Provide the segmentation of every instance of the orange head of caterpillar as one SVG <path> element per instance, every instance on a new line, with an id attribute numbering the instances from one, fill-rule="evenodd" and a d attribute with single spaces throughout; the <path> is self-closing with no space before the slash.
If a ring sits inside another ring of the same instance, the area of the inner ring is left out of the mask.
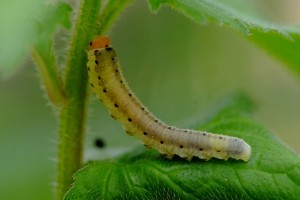
<path id="1" fill-rule="evenodd" d="M 97 37 L 91 41 L 90 42 L 90 50 L 101 48 L 105 48 L 110 46 L 111 45 L 110 43 L 110 39 L 107 37 L 103 36 L 99 36 Z"/>

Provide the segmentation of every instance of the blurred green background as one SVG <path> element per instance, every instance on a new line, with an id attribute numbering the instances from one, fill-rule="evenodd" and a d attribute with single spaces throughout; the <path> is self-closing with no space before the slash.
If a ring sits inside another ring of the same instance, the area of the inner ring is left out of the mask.
<path id="1" fill-rule="evenodd" d="M 200 26 L 172 10 L 164 7 L 155 15 L 150 12 L 146 1 L 137 1 L 125 11 L 109 33 L 113 43 L 119 55 L 125 76 L 131 87 L 136 94 L 149 109 L 165 122 L 182 127 L 186 127 L 197 118 L 201 117 L 203 112 L 216 101 L 229 94 L 238 91 L 245 93 L 253 99 L 256 104 L 255 118 L 262 123 L 296 152 L 300 154 L 300 122 L 300 79 L 274 57 L 245 39 L 240 34 L 222 27 L 210 26 Z M 1 41 L 0 56 L 0 68 L 13 63 L 17 63 L 22 66 L 15 74 L 1 79 L 0 89 L 1 93 L 0 104 L 0 199 L 53 199 L 52 188 L 55 177 L 55 169 L 57 120 L 57 115 L 47 101 L 41 87 L 40 81 L 35 67 L 29 58 L 18 60 L 14 59 L 14 49 L 22 47 L 20 37 L 30 37 L 28 25 L 34 17 L 40 15 L 39 8 L 40 2 L 36 0 L 29 1 L 12 1 L 0 3 L 0 37 Z M 139 143 L 136 139 L 126 136 L 118 123 L 110 118 L 105 108 L 99 103 L 91 91 L 91 98 L 89 110 L 85 160 L 107 158 Z M 299 2 L 295 0 L 283 1 L 264 0 L 255 2 L 259 10 L 280 23 L 300 23 L 300 15 L 296 8 L 300 6 Z M 93 145 L 95 139 L 100 137 L 105 141 L 107 149 L 98 149 Z"/>

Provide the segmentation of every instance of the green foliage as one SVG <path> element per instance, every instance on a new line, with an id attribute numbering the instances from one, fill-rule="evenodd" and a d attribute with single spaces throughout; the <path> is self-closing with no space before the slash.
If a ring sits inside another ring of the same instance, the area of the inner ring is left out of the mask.
<path id="1" fill-rule="evenodd" d="M 236 96 L 235 98 L 227 99 L 215 106 L 219 107 L 213 115 L 208 117 L 208 121 L 199 127 L 200 130 L 206 130 L 219 133 L 224 133 L 236 136 L 245 139 L 252 147 L 252 154 L 251 159 L 247 162 L 232 160 L 227 161 L 214 159 L 207 161 L 196 159 L 189 162 L 179 158 L 172 160 L 167 160 L 157 152 L 153 150 L 145 150 L 145 148 L 138 148 L 116 160 L 107 160 L 90 162 L 82 169 L 75 174 L 75 182 L 65 199 L 69 200 L 78 199 L 199 199 L 297 199 L 300 194 L 300 158 L 274 138 L 272 134 L 252 119 L 248 112 L 251 110 L 251 105 L 245 97 Z"/>
<path id="2" fill-rule="evenodd" d="M 300 58 L 297 52 L 300 52 L 300 26 L 287 26 L 275 24 L 267 20 L 258 13 L 249 2 L 245 0 L 241 1 L 236 1 L 232 0 L 228 1 L 216 0 L 191 0 L 187 1 L 177 0 L 148 0 L 152 10 L 157 11 L 160 6 L 163 5 L 169 6 L 178 11 L 198 23 L 203 24 L 212 23 L 229 27 L 236 31 L 240 32 L 251 40 L 257 43 L 273 54 L 278 58 L 282 60 L 300 76 Z"/>
<path id="3" fill-rule="evenodd" d="M 14 12 L 22 12 L 22 18 L 20 15 L 15 21 L 20 22 L 14 26 L 18 30 L 10 29 L 12 25 L 10 24 L 3 26 L 3 32 L 1 32 L 0 37 L 4 39 L 0 48 L 1 54 L 0 53 L 1 59 L 0 74 L 4 77 L 11 75 L 20 67 L 20 62 L 24 57 L 25 52 L 33 45 L 38 48 L 38 52 L 45 62 L 47 64 L 46 69 L 52 76 L 57 76 L 56 68 L 56 63 L 53 63 L 54 59 L 51 51 L 53 34 L 57 29 L 58 25 L 67 28 L 71 28 L 70 17 L 71 7 L 65 3 L 59 2 L 55 5 L 46 5 L 39 1 L 33 0 L 29 3 L 25 2 L 16 2 Z M 15 22 L 13 18 L 6 20 L 10 23 Z M 23 8 L 25 10 L 15 10 L 18 8 Z M 28 21 L 20 23 L 23 19 Z M 3 6 L 2 8 L 6 9 L 7 5 Z M 6 29 L 12 31 L 6 33 Z M 28 4 L 32 5 L 27 8 Z M 5 47 L 7 49 L 1 49 Z"/>
<path id="4" fill-rule="evenodd" d="M 62 83 L 62 78 L 59 72 L 53 49 L 53 35 L 56 30 L 58 25 L 62 25 L 64 27 L 69 29 L 71 25 L 69 20 L 71 11 L 71 7 L 67 4 L 59 2 L 56 6 L 50 7 L 46 10 L 46 14 L 43 19 L 36 22 L 36 35 L 34 43 L 31 49 L 32 56 L 37 65 L 40 74 L 44 83 L 45 89 L 51 102 L 56 105 L 60 106 L 64 103 L 65 99 L 64 94 Z"/>
<path id="5" fill-rule="evenodd" d="M 245 139 L 252 147 L 253 153 L 249 162 L 245 162 L 232 160 L 226 161 L 214 159 L 207 161 L 196 159 L 190 162 L 177 158 L 170 160 L 166 160 L 155 151 L 138 148 L 115 160 L 93 161 L 89 163 L 74 175 L 75 181 L 72 188 L 67 194 L 66 199 L 187 199 L 297 199 L 300 194 L 300 161 L 298 156 L 294 154 L 261 125 L 254 121 L 249 114 L 251 103 L 244 97 L 235 97 L 217 105 L 218 109 L 213 116 L 207 117 L 206 123 L 199 125 L 199 129 L 236 136 Z M 7 52 L 12 54 L 6 58 L 0 53 L 1 58 L 10 70 L 1 66 L 2 74 L 11 73 L 17 69 L 17 61 L 21 60 L 22 53 L 29 45 L 50 101 L 55 105 L 59 113 L 60 123 L 58 147 L 57 188 L 56 187 L 57 198 L 61 199 L 70 186 L 73 173 L 81 167 L 87 105 L 87 76 L 85 66 L 87 61 L 86 52 L 89 40 L 99 33 L 107 32 L 121 12 L 132 0 L 109 0 L 101 11 L 102 2 L 98 0 L 82 0 L 76 14 L 75 20 L 71 22 L 70 15 L 73 10 L 69 4 L 60 1 L 54 6 L 43 6 L 37 19 L 28 27 L 30 36 L 16 38 L 17 48 L 7 48 Z M 221 0 L 148 0 L 152 11 L 157 11 L 160 6 L 165 5 L 178 11 L 199 24 L 206 24 L 211 23 L 226 26 L 238 32 L 266 49 L 284 62 L 299 75 L 300 71 L 300 27 L 277 25 L 266 20 L 250 5 L 249 1 Z M 62 53 L 66 56 L 66 62 L 63 73 L 59 70 L 53 46 L 53 35 L 59 25 L 67 29 L 72 29 L 68 50 Z M 15 61 L 6 63 L 5 59 Z"/>
<path id="6" fill-rule="evenodd" d="M 101 27 L 100 28 L 98 31 L 98 34 L 101 33 L 107 32 L 108 30 L 112 25 L 112 24 L 116 19 L 119 15 L 122 10 L 127 7 L 127 5 L 133 0 L 110 0 L 112 1 L 108 1 L 105 7 L 101 13 L 98 20 Z"/>

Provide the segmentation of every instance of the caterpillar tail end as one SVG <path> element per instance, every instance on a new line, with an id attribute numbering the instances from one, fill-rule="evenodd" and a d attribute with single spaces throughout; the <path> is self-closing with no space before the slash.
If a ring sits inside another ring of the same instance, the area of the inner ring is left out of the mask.
<path id="1" fill-rule="evenodd" d="M 246 162 L 250 159 L 251 155 L 251 146 L 245 142 L 243 143 L 245 143 L 242 150 L 240 155 L 240 159 Z"/>

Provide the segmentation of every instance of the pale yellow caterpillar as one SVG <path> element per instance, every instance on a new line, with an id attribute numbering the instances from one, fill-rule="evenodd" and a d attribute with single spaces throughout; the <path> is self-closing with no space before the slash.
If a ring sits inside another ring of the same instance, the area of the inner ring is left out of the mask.
<path id="1" fill-rule="evenodd" d="M 194 157 L 208 160 L 213 157 L 226 160 L 229 158 L 240 159 L 245 161 L 249 160 L 251 153 L 251 148 L 246 142 L 239 138 L 200 131 L 182 129 L 167 125 L 154 116 L 138 99 L 129 88 L 122 74 L 118 58 L 114 49 L 111 47 L 109 38 L 101 36 L 90 42 L 90 49 L 88 52 L 88 60 L 87 67 L 90 84 L 96 93 L 99 99 L 108 109 L 112 117 L 120 122 L 128 134 L 134 136 L 143 141 L 146 147 L 155 149 L 170 159 L 175 155 L 177 155 L 190 161 Z"/>

